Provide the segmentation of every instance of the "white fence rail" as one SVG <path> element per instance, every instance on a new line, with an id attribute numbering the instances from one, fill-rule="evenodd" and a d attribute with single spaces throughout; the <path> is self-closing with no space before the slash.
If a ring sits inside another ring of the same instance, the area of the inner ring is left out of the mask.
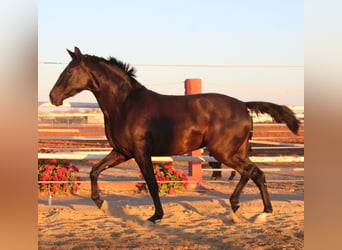
<path id="1" fill-rule="evenodd" d="M 109 152 L 97 152 L 95 153 L 83 151 L 77 151 L 79 152 L 47 153 L 38 153 L 38 159 L 53 159 L 74 160 L 100 160 L 104 158 Z M 152 161 L 157 162 L 185 161 L 192 162 L 217 162 L 216 158 L 209 156 L 152 156 Z M 257 156 L 253 156 L 249 158 L 254 162 L 304 162 L 304 156 L 277 156 L 271 157 Z"/>

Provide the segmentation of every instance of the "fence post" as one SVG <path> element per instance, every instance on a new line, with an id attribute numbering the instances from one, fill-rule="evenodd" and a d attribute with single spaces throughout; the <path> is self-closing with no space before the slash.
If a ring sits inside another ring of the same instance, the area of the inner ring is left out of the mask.
<path id="1" fill-rule="evenodd" d="M 201 79 L 186 79 L 185 82 L 185 95 L 187 95 L 198 94 L 202 92 L 202 83 Z M 202 164 L 198 162 L 189 162 L 188 168 L 189 170 L 189 177 L 193 180 L 202 180 Z M 190 156 L 201 156 L 202 154 L 200 149 L 196 150 L 189 153 Z"/>

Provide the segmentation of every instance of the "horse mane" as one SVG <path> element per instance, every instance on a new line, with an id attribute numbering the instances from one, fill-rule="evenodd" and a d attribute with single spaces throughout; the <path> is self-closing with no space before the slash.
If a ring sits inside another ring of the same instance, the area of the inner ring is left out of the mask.
<path id="1" fill-rule="evenodd" d="M 130 78 L 134 78 L 136 77 L 135 72 L 136 74 L 136 70 L 133 66 L 132 68 L 128 63 L 125 63 L 113 57 L 110 57 L 107 61 L 109 63 L 120 68 L 126 72 Z"/>
<path id="2" fill-rule="evenodd" d="M 133 66 L 132 68 L 128 63 L 125 63 L 113 57 L 109 57 L 109 59 L 107 59 L 100 57 L 87 55 L 89 59 L 90 58 L 96 62 L 103 62 L 110 65 L 115 66 L 122 70 L 130 79 L 134 79 L 135 80 L 136 75 L 136 70 Z"/>

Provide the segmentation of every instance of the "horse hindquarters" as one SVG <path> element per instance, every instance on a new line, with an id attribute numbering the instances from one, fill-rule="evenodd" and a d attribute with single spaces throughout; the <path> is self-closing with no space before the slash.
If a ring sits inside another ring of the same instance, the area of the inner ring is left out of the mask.
<path id="1" fill-rule="evenodd" d="M 216 137 L 212 138 L 207 147 L 209 151 L 217 160 L 239 172 L 241 177 L 233 193 L 230 198 L 230 202 L 234 213 L 239 209 L 239 199 L 242 191 L 250 178 L 252 179 L 259 189 L 264 205 L 264 212 L 272 212 L 272 207 L 267 188 L 265 176 L 263 172 L 249 159 L 248 155 L 249 149 L 250 121 L 245 123 L 242 122 L 240 128 L 233 133 L 230 129 Z M 231 134 L 235 134 L 232 138 Z"/>

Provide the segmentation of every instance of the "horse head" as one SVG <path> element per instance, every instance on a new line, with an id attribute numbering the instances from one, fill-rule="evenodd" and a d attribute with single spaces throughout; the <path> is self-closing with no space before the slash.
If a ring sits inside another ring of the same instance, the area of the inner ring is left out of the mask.
<path id="1" fill-rule="evenodd" d="M 50 92 L 50 100 L 52 104 L 58 106 L 63 104 L 63 100 L 67 98 L 75 95 L 83 90 L 91 90 L 95 87 L 95 83 L 93 78 L 89 70 L 87 70 L 86 61 L 86 56 L 82 54 L 79 48 L 75 47 L 74 52 L 67 50 L 70 55 L 72 60 L 64 70 L 59 77 L 57 81 L 54 86 Z"/>

